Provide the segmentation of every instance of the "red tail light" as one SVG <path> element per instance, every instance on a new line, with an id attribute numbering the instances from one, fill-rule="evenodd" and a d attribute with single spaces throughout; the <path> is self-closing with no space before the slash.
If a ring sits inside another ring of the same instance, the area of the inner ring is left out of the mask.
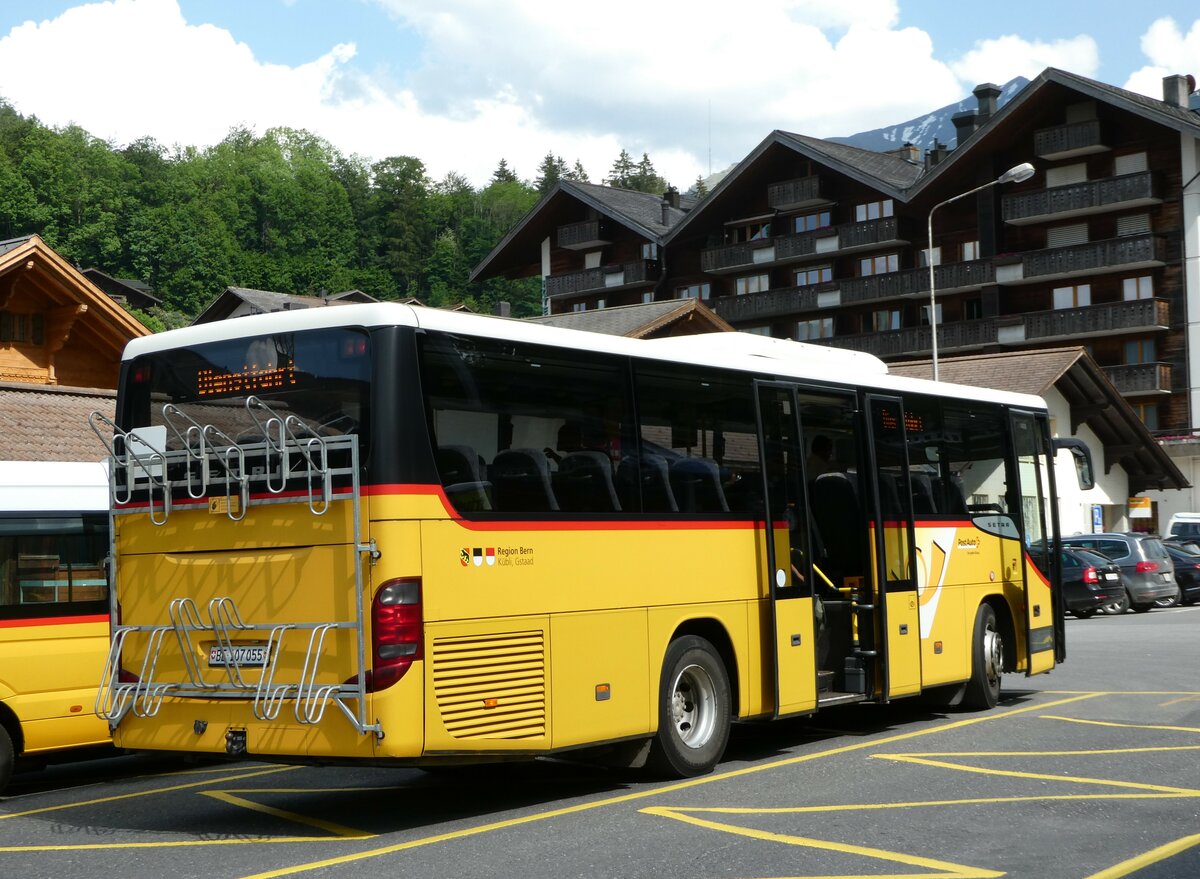
<path id="1" fill-rule="evenodd" d="M 1091 584 L 1099 583 L 1100 579 L 1097 571 L 1094 567 L 1089 567 L 1084 569 L 1082 576 L 1083 582 Z"/>
<path id="2" fill-rule="evenodd" d="M 1154 561 L 1138 561 L 1135 567 L 1136 572 L 1141 573 L 1153 572 L 1159 570 L 1159 564 Z"/>
<path id="3" fill-rule="evenodd" d="M 386 582 L 378 589 L 372 604 L 372 649 L 373 667 L 368 676 L 367 689 L 372 692 L 378 692 L 394 684 L 404 676 L 413 662 L 423 658 L 423 617 L 421 599 L 421 581 L 417 579 L 398 579 Z"/>

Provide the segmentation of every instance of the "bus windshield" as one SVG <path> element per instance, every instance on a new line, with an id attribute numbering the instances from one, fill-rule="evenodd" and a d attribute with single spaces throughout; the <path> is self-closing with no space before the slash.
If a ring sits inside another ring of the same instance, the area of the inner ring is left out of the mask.
<path id="1" fill-rule="evenodd" d="M 194 422 L 215 426 L 234 442 L 252 442 L 262 438 L 262 424 L 246 407 L 246 399 L 255 397 L 281 416 L 294 416 L 319 436 L 358 434 L 364 444 L 367 436 L 370 364 L 368 334 L 344 327 L 218 341 L 143 355 L 131 363 L 126 375 L 121 416 L 127 429 L 165 426 L 164 405 L 173 404 Z M 165 450 L 180 448 L 183 439 L 176 431 L 164 431 Z"/>

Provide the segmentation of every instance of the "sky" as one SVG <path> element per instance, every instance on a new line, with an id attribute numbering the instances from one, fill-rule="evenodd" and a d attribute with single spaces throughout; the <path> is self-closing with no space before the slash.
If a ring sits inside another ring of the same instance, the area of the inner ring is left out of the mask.
<path id="1" fill-rule="evenodd" d="M 169 148 L 218 144 L 233 127 L 307 129 L 346 154 L 372 161 L 402 154 L 419 158 L 435 182 L 452 171 L 484 186 L 502 157 L 523 179 L 533 179 L 546 153 L 582 163 L 593 182 L 602 182 L 622 148 L 636 159 L 647 153 L 659 174 L 681 189 L 742 159 L 775 128 L 826 138 L 902 122 L 967 97 L 976 84 L 1034 76 L 1050 65 L 1159 98 L 1165 74 L 1200 74 L 1200 11 L 1194 3 L 1161 0 L 1148 4 L 1099 0 L 1009 0 L 1001 4 L 976 0 L 616 0 L 160 0 L 0 0 L 0 96 L 21 113 L 57 127 L 75 124 L 118 147 L 147 136 Z"/>

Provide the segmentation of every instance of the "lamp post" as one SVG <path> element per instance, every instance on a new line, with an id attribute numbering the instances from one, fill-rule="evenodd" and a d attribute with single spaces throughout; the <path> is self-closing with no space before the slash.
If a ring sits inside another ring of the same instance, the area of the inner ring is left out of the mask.
<path id="1" fill-rule="evenodd" d="M 932 377 L 934 381 L 939 381 L 937 335 L 936 290 L 933 257 L 933 244 L 932 233 L 934 212 L 939 208 L 993 186 L 1013 182 L 1023 182 L 1033 176 L 1035 170 L 1031 163 L 1023 163 L 1009 169 L 996 179 L 937 203 L 929 211 L 927 228 L 928 238 L 927 260 L 929 271 L 930 293 L 929 319 L 931 329 L 932 351 Z"/>

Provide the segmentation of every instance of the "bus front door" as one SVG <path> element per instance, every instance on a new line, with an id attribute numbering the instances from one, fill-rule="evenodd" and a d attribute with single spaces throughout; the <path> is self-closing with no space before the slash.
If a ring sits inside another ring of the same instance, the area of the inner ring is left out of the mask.
<path id="1" fill-rule="evenodd" d="M 1012 501 L 1019 499 L 1019 508 L 1010 510 L 1020 524 L 1020 548 L 1046 546 L 1047 571 L 1039 571 L 1027 552 L 1022 552 L 1018 570 L 1023 568 L 1025 600 L 1026 665 L 1027 675 L 1051 670 L 1055 664 L 1058 644 L 1063 640 L 1063 610 L 1058 584 L 1058 555 L 1053 550 L 1053 534 L 1057 532 L 1054 505 L 1048 501 L 1054 496 L 1052 452 L 1044 417 L 1030 413 L 1015 411 L 1010 414 L 1018 488 Z"/>
<path id="2" fill-rule="evenodd" d="M 809 544 L 808 511 L 803 470 L 803 441 L 795 388 L 789 385 L 756 381 L 759 450 L 763 476 L 767 587 L 770 598 L 772 645 L 775 669 L 774 717 L 815 711 L 817 696 L 816 642 L 812 585 L 813 569 Z"/>
<path id="3" fill-rule="evenodd" d="M 876 613 L 876 629 L 882 658 L 882 677 L 877 690 L 882 701 L 919 692 L 921 687 L 921 642 L 915 562 L 913 508 L 904 410 L 900 398 L 867 395 L 868 423 L 868 470 L 874 477 L 866 499 L 871 512 L 873 590 L 872 598 Z"/>

